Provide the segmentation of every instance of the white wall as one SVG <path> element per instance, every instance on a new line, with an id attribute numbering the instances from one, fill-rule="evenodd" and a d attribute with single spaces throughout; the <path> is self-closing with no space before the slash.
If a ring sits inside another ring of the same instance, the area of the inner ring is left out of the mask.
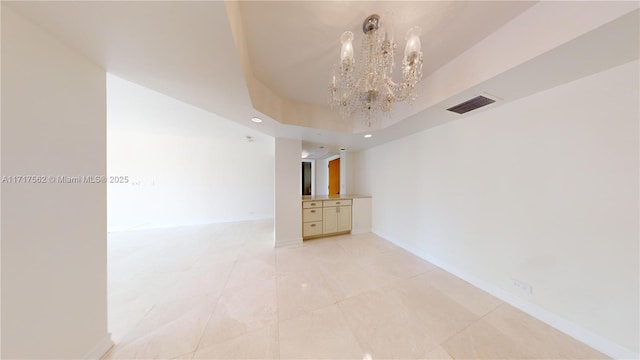
<path id="1" fill-rule="evenodd" d="M 354 156 L 357 156 L 357 154 L 350 151 L 345 151 L 341 153 L 341 158 L 346 160 L 345 163 L 345 168 L 341 170 L 341 181 L 345 187 L 345 194 L 356 194 L 355 190 L 354 181 L 357 176 L 354 169 L 354 161 L 352 160 Z M 342 159 L 341 161 L 341 168 L 342 166 Z M 360 195 L 366 195 L 365 193 Z M 342 177 L 344 173 L 344 178 Z"/>
<path id="2" fill-rule="evenodd" d="M 107 330 L 106 264 L 106 185 L 85 183 L 51 183 L 50 176 L 106 175 L 106 86 L 105 71 L 17 15 L 2 4 L 2 133 L 1 138 L 2 176 L 44 175 L 48 183 L 2 183 L 2 214 L 2 358 L 97 358 L 112 345 Z"/>
<path id="3" fill-rule="evenodd" d="M 349 194 L 349 190 L 347 186 L 348 173 L 348 169 L 351 168 L 349 160 L 348 154 L 345 150 L 341 150 L 340 153 L 340 194 Z"/>
<path id="4" fill-rule="evenodd" d="M 638 354 L 639 254 L 638 172 L 639 156 L 638 61 L 573 82 L 365 151 L 354 156 L 356 192 L 373 195 L 373 231 L 519 305 L 558 325 L 565 319 L 570 323 L 562 329 L 612 355 L 625 356 Z M 510 285 L 513 278 L 532 286 L 532 294 L 527 294 Z"/>
<path id="5" fill-rule="evenodd" d="M 335 158 L 335 156 L 332 157 L 321 159 L 316 160 L 316 172 L 315 170 L 316 175 L 315 180 L 316 178 L 316 195 L 324 195 L 324 196 L 328 195 L 328 161 Z"/>
<path id="6" fill-rule="evenodd" d="M 301 160 L 300 156 L 302 148 L 300 140 L 280 138 L 275 138 L 275 205 L 274 228 L 274 245 L 277 247 L 302 244 L 302 224 L 301 193 L 300 189 L 301 181 Z"/>
<path id="7" fill-rule="evenodd" d="M 273 199 L 274 139 L 216 115 L 116 77 L 108 75 L 108 172 L 110 176 L 129 176 L 129 184 L 110 183 L 108 187 L 108 231 L 179 226 L 256 219 L 273 218 Z M 251 136 L 255 141 L 247 142 L 245 136 Z"/>

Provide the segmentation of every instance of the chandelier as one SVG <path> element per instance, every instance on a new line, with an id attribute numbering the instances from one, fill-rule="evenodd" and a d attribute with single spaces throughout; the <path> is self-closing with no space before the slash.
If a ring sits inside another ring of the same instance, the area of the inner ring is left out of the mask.
<path id="1" fill-rule="evenodd" d="M 330 101 L 332 108 L 339 108 L 343 118 L 349 117 L 355 113 L 359 113 L 365 125 L 370 128 L 377 120 L 382 112 L 388 114 L 392 109 L 392 103 L 406 101 L 410 104 L 416 99 L 416 86 L 422 78 L 422 58 L 421 45 L 419 37 L 422 28 L 415 26 L 406 33 L 406 43 L 402 65 L 402 81 L 398 82 L 393 81 L 391 77 L 394 65 L 395 44 L 392 37 L 384 28 L 379 15 L 374 14 L 367 17 L 363 23 L 363 30 L 364 34 L 361 44 L 359 62 L 355 62 L 353 42 L 354 34 L 350 31 L 345 31 L 340 38 L 342 45 L 340 56 L 340 63 L 335 67 L 330 86 Z"/>

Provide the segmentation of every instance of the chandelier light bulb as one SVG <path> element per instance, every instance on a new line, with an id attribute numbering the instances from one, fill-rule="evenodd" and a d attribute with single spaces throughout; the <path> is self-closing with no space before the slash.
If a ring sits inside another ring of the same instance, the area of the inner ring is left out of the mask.
<path id="1" fill-rule="evenodd" d="M 415 26 L 407 32 L 405 40 L 407 41 L 404 54 L 405 58 L 409 58 L 417 56 L 415 54 L 419 53 L 421 49 L 421 44 L 419 36 L 421 31 L 421 27 Z"/>
<path id="2" fill-rule="evenodd" d="M 340 40 L 342 44 L 341 55 L 341 61 L 346 61 L 344 60 L 352 61 L 354 57 L 354 53 L 353 46 L 352 42 L 354 37 L 353 33 L 350 31 L 346 31 L 341 35 Z"/>

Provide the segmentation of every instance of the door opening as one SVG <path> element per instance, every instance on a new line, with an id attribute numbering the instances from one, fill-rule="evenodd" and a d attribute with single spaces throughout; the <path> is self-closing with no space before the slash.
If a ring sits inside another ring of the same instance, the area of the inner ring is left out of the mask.
<path id="1" fill-rule="evenodd" d="M 333 160 L 329 161 L 328 166 L 329 180 L 329 184 L 328 188 L 329 188 L 328 194 L 331 195 L 340 194 L 340 158 L 338 158 Z"/>
<path id="2" fill-rule="evenodd" d="M 302 165 L 302 195 L 311 195 L 312 193 L 312 164 L 309 162 L 304 162 L 303 160 Z"/>

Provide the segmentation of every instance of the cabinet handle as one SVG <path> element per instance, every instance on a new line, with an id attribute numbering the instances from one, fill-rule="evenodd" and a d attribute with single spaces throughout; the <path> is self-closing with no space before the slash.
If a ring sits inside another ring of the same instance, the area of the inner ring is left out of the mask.
<path id="1" fill-rule="evenodd" d="M 340 202 L 336 202 L 337 206 L 338 205 L 342 204 Z"/>
<path id="2" fill-rule="evenodd" d="M 311 210 L 310 213 L 314 213 L 317 211 L 315 210 Z"/>
<path id="3" fill-rule="evenodd" d="M 314 227 L 317 225 L 315 224 L 311 224 L 310 227 Z"/>
<path id="4" fill-rule="evenodd" d="M 314 206 L 316 205 L 316 203 L 312 203 L 309 205 Z"/>

